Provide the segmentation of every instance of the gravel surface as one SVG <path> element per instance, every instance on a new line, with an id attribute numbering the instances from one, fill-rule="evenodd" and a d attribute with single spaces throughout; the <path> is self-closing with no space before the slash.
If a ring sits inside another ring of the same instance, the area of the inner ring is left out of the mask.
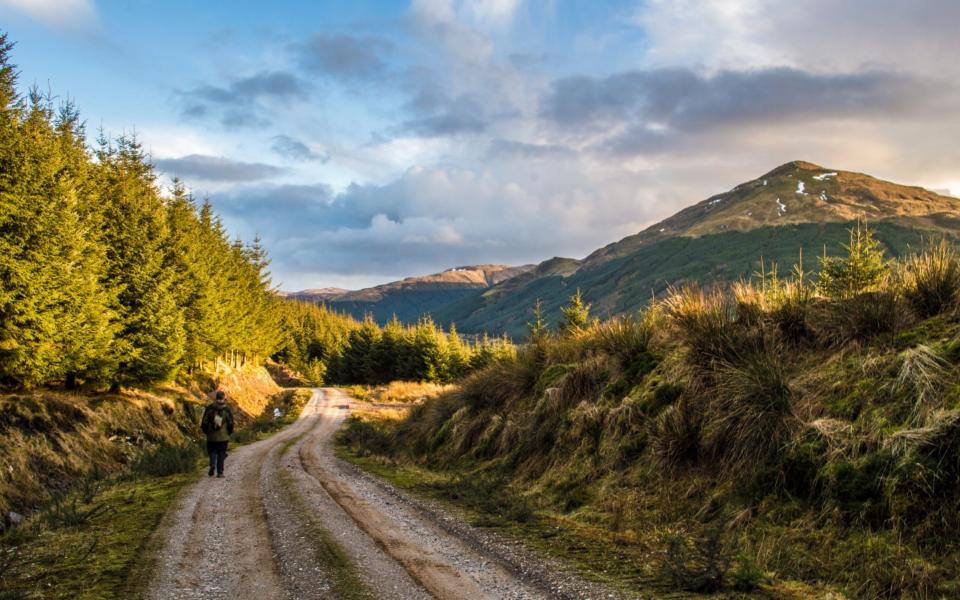
<path id="1" fill-rule="evenodd" d="M 163 544 L 148 594 L 150 599 L 227 599 L 332 598 L 333 594 L 327 565 L 317 562 L 313 548 L 318 542 L 304 523 L 318 524 L 356 567 L 359 576 L 379 599 L 451 599 L 620 598 L 595 585 L 590 584 L 517 544 L 475 528 L 441 506 L 412 497 L 334 457 L 331 438 L 353 404 L 347 395 L 336 389 L 317 389 L 296 423 L 268 439 L 229 451 L 225 479 L 205 478 L 188 489 L 165 520 Z M 291 484 L 298 498 L 290 497 Z"/>

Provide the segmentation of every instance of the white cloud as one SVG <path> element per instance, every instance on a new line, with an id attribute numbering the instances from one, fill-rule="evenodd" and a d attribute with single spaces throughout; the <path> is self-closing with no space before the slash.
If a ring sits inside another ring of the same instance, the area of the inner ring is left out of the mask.
<path id="1" fill-rule="evenodd" d="M 921 2 L 905 2 L 901 0 L 805 0 L 801 2 L 790 0 L 643 0 L 628 20 L 643 29 L 650 46 L 644 60 L 651 66 L 677 66 L 702 67 L 708 70 L 729 68 L 742 69 L 772 66 L 789 66 L 821 72 L 840 72 L 867 68 L 909 71 L 934 76 L 958 72 L 954 58 L 960 50 L 960 38 L 955 29 L 960 16 L 960 4 L 954 0 L 925 0 Z"/>
<path id="2" fill-rule="evenodd" d="M 766 0 L 649 0 L 641 4 L 631 16 L 629 20 L 643 29 L 648 38 L 649 49 L 645 57 L 648 66 L 685 66 L 717 68 L 768 66 L 772 64 L 783 64 L 783 57 L 778 57 L 756 38 L 765 27 L 771 16 Z"/>
<path id="3" fill-rule="evenodd" d="M 92 0 L 0 0 L 0 6 L 6 6 L 30 17 L 50 27 L 63 30 L 77 30 L 89 28 L 97 22 L 97 15 Z"/>
<path id="4" fill-rule="evenodd" d="M 522 0 L 474 0 L 473 2 L 464 2 L 464 7 L 476 22 L 482 25 L 498 28 L 509 26 L 512 22 L 516 13 L 522 4 Z"/>
<path id="5" fill-rule="evenodd" d="M 434 25 L 451 25 L 457 22 L 486 29 L 499 29 L 510 25 L 524 0 L 414 0 L 411 4 L 411 12 L 425 24 Z"/>

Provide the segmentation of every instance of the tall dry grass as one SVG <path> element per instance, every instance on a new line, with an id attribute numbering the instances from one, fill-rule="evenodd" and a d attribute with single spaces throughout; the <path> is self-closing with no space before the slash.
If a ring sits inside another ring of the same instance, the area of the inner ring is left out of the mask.
<path id="1" fill-rule="evenodd" d="M 55 392 L 39 392 L 0 397 L 0 500 L 0 513 L 13 509 L 23 512 L 36 508 L 48 500 L 51 493 L 64 490 L 93 470 L 107 474 L 133 462 L 144 448 L 155 446 L 182 446 L 194 440 L 199 413 L 192 403 L 141 393 L 88 397 Z"/>
<path id="2" fill-rule="evenodd" d="M 946 312 L 956 310 L 960 304 L 960 255 L 953 244 L 948 243 L 944 238 L 935 243 L 931 243 L 922 251 L 909 255 L 900 263 L 896 273 L 906 299 L 919 318 L 927 318 Z"/>

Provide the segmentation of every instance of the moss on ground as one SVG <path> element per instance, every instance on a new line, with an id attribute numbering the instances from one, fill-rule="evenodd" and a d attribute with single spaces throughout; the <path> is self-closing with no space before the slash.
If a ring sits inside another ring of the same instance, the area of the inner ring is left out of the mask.
<path id="1" fill-rule="evenodd" d="M 88 511 L 100 506 L 105 508 L 81 526 L 68 526 L 50 521 L 48 512 L 36 515 L 28 523 L 0 538 L 0 549 L 9 563 L 0 573 L 0 598 L 78 598 L 89 599 L 135 597 L 143 590 L 150 572 L 151 533 L 155 530 L 181 490 L 197 478 L 198 472 L 163 477 L 126 479 L 104 483 L 103 489 L 88 502 L 78 501 L 77 508 L 81 511 Z"/>

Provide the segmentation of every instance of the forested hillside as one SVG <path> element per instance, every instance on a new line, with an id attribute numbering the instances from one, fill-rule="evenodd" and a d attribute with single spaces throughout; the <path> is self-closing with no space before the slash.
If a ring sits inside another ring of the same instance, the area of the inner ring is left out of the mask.
<path id="1" fill-rule="evenodd" d="M 101 134 L 93 151 L 87 148 L 85 124 L 71 101 L 58 102 L 34 87 L 25 98 L 17 94 L 17 72 L 9 57 L 13 45 L 0 36 L 0 345 L 0 382 L 9 387 L 29 388 L 48 383 L 116 387 L 123 384 L 143 384 L 171 379 L 179 372 L 217 358 L 268 357 L 278 343 L 280 334 L 275 314 L 278 301 L 270 291 L 265 252 L 256 241 L 250 246 L 230 240 L 208 202 L 198 205 L 181 183 L 166 191 L 160 189 L 154 169 L 134 135 L 110 139 Z"/>

